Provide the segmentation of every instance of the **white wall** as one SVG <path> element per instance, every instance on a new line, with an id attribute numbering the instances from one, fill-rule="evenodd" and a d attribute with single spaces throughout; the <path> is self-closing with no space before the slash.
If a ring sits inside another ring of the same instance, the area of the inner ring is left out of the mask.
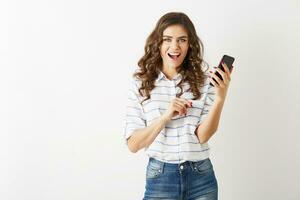
<path id="1" fill-rule="evenodd" d="M 229 54 L 236 58 L 231 84 L 218 131 L 209 142 L 212 149 L 211 156 L 219 186 L 219 198 L 225 200 L 281 199 L 290 200 L 300 200 L 299 181 L 300 176 L 299 145 L 299 120 L 300 108 L 299 81 L 300 26 L 299 1 L 253 1 L 120 1 L 31 1 L 1 1 L 0 6 L 0 166 L 0 200 L 25 200 L 142 199 L 145 185 L 145 169 L 148 159 L 142 150 L 136 154 L 130 153 L 123 144 L 121 129 L 129 80 L 138 60 L 142 55 L 146 38 L 162 15 L 170 11 L 183 11 L 192 19 L 205 48 L 205 58 L 211 66 L 217 65 L 222 54 Z"/>

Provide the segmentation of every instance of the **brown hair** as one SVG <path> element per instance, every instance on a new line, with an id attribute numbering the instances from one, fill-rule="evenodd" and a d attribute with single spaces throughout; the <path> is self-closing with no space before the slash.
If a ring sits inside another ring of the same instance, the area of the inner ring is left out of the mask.
<path id="1" fill-rule="evenodd" d="M 179 12 L 171 12 L 162 16 L 157 23 L 156 26 L 152 32 L 148 37 L 144 49 L 145 53 L 143 57 L 138 61 L 139 71 L 135 72 L 133 76 L 142 81 L 140 89 L 139 87 L 139 92 L 142 97 L 146 96 L 142 103 L 146 100 L 150 99 L 150 93 L 155 87 L 154 83 L 162 69 L 162 59 L 160 53 L 160 47 L 162 43 L 163 39 L 163 31 L 168 27 L 172 25 L 180 25 L 185 28 L 188 34 L 189 48 L 186 56 L 184 60 L 179 69 L 179 72 L 182 76 L 182 80 L 176 85 L 180 87 L 181 91 L 176 97 L 180 97 L 183 93 L 181 84 L 185 82 L 189 82 L 191 92 L 192 92 L 194 97 L 193 100 L 201 98 L 201 94 L 199 89 L 203 86 L 205 77 L 204 73 L 201 68 L 202 66 L 207 64 L 203 59 L 203 52 L 204 48 L 201 40 L 197 35 L 194 25 L 186 14 Z"/>

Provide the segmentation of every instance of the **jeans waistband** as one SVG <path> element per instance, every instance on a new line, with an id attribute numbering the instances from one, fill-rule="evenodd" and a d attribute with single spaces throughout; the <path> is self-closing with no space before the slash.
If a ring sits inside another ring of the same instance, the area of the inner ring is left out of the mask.
<path id="1" fill-rule="evenodd" d="M 195 166 L 200 164 L 208 160 L 209 160 L 209 158 L 203 159 L 205 160 L 195 161 L 184 161 L 186 162 L 176 164 L 163 162 L 151 157 L 149 159 L 149 163 L 153 165 L 160 166 L 160 168 L 176 169 L 180 168 L 182 165 L 184 169 L 185 168 L 189 166 L 192 168 L 196 167 Z"/>

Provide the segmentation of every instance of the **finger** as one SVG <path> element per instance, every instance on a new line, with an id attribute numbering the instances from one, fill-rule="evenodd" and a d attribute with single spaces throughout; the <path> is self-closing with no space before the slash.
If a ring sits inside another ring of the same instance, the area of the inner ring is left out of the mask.
<path id="1" fill-rule="evenodd" d="M 227 64 L 224 62 L 221 63 L 224 69 L 225 71 L 227 67 L 228 70 Z"/>
<path id="2" fill-rule="evenodd" d="M 178 104 L 183 107 L 186 107 L 185 103 L 178 98 L 173 102 L 177 104 Z"/>
<path id="3" fill-rule="evenodd" d="M 181 102 L 187 105 L 191 103 L 190 102 L 184 98 L 176 98 L 176 100 Z"/>
<path id="4" fill-rule="evenodd" d="M 178 115 L 182 115 L 181 110 L 179 105 L 174 104 L 174 107 L 173 108 L 175 112 L 178 112 Z"/>
<path id="5" fill-rule="evenodd" d="M 173 104 L 177 107 L 176 108 L 179 113 L 179 115 L 182 115 L 186 113 L 186 109 L 185 105 L 180 102 L 176 102 Z"/>
<path id="6" fill-rule="evenodd" d="M 227 63 L 222 62 L 222 65 L 225 71 L 225 72 L 229 72 L 229 69 L 227 65 L 225 64 Z"/>
<path id="7" fill-rule="evenodd" d="M 229 80 L 230 80 L 230 76 L 231 72 L 225 63 L 224 62 L 224 66 L 222 62 L 222 64 L 223 68 L 225 69 L 225 73 L 226 73 Z M 233 67 L 233 66 L 232 65 L 232 67 Z M 232 71 L 232 68 L 231 69 Z"/>
<path id="8" fill-rule="evenodd" d="M 216 81 L 213 81 L 215 80 L 211 77 L 210 76 L 210 81 L 213 85 L 215 87 L 219 88 L 219 86 Z"/>
<path id="9" fill-rule="evenodd" d="M 213 78 L 214 78 L 219 85 L 220 87 L 224 87 L 224 83 L 215 73 L 211 73 Z"/>
<path id="10" fill-rule="evenodd" d="M 229 69 L 225 63 L 222 63 L 224 70 L 225 68 L 225 73 L 227 78 L 226 82 L 225 80 L 226 83 L 231 81 L 231 74 L 230 76 L 231 73 Z"/>
<path id="11" fill-rule="evenodd" d="M 231 74 L 234 67 L 233 64 L 231 70 L 230 68 L 230 72 Z"/>
<path id="12" fill-rule="evenodd" d="M 227 79 L 227 75 L 224 71 L 219 68 L 218 68 L 215 70 L 219 72 L 218 73 L 222 76 L 223 80 L 226 79 Z"/>
<path id="13" fill-rule="evenodd" d="M 217 69 L 218 73 L 220 73 L 222 77 L 224 83 L 227 84 L 230 80 L 230 76 L 229 78 L 227 77 L 231 75 L 229 73 L 229 75 L 220 69 L 219 68 Z"/>
<path id="14" fill-rule="evenodd" d="M 183 98 L 177 98 L 177 100 L 181 102 L 187 107 L 191 107 L 192 106 L 192 102 L 189 101 Z"/>
<path id="15" fill-rule="evenodd" d="M 179 113 L 177 114 L 180 115 L 181 115 L 181 111 L 180 108 L 182 108 L 178 105 L 174 103 L 173 106 L 174 111 Z"/>

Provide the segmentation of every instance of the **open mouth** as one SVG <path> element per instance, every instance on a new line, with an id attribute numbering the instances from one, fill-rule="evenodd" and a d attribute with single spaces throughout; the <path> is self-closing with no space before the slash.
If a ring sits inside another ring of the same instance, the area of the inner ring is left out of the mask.
<path id="1" fill-rule="evenodd" d="M 178 58 L 181 54 L 179 53 L 167 53 L 167 54 L 170 58 L 174 60 Z"/>

